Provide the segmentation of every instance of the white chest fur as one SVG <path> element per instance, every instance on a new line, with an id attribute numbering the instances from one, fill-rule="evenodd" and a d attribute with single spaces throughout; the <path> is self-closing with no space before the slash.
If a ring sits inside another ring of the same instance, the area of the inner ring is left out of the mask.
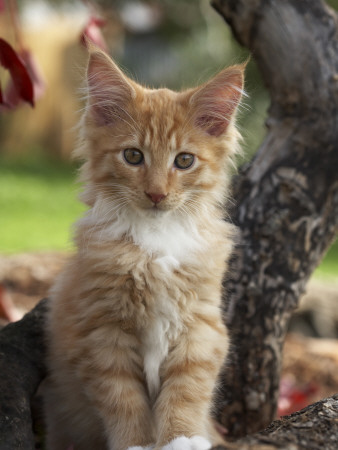
<path id="1" fill-rule="evenodd" d="M 136 244 L 155 257 L 155 261 L 170 277 L 174 269 L 178 269 L 181 264 L 194 257 L 197 251 L 202 249 L 205 242 L 199 233 L 197 225 L 191 220 L 182 221 L 170 214 L 164 214 L 156 218 L 143 216 L 137 218 L 132 217 L 128 224 L 128 219 L 123 223 L 124 227 L 128 226 L 128 233 Z M 152 313 L 153 318 L 150 322 L 142 337 L 144 368 L 150 398 L 155 399 L 160 388 L 160 378 L 159 373 L 161 364 L 167 358 L 170 343 L 178 337 L 183 327 L 176 299 L 168 296 L 166 289 L 155 293 L 154 305 Z"/>
<path id="2" fill-rule="evenodd" d="M 189 260 L 198 252 L 203 250 L 207 242 L 202 237 L 200 231 L 201 224 L 196 217 L 183 216 L 177 215 L 173 212 L 159 212 L 156 214 L 147 214 L 140 211 L 128 209 L 122 211 L 110 222 L 102 227 L 96 227 L 102 221 L 101 217 L 107 217 L 103 212 L 103 205 L 101 212 L 100 203 L 99 200 L 83 221 L 93 223 L 93 230 L 98 229 L 98 239 L 110 241 L 113 239 L 120 239 L 124 236 L 131 237 L 134 243 L 139 246 L 152 255 L 171 257 L 180 264 Z"/>
<path id="3" fill-rule="evenodd" d="M 162 276 L 171 277 L 173 270 L 178 269 L 182 264 L 195 262 L 198 252 L 203 252 L 209 244 L 201 235 L 198 220 L 191 217 L 184 217 L 169 213 L 165 213 L 151 216 L 133 211 L 127 210 L 121 212 L 112 222 L 100 229 L 98 235 L 101 240 L 121 239 L 124 235 L 132 238 L 133 242 L 154 258 L 153 262 L 161 268 Z M 148 326 L 144 329 L 142 337 L 142 348 L 144 363 L 144 369 L 150 397 L 154 399 L 158 393 L 160 386 L 160 379 L 159 375 L 160 367 L 168 354 L 170 343 L 177 338 L 182 331 L 183 326 L 176 298 L 171 298 L 163 285 L 163 289 L 159 288 L 154 294 L 154 300 Z M 102 215 L 99 211 L 93 210 L 91 216 L 87 216 L 87 220 L 97 223 Z"/>
<path id="4" fill-rule="evenodd" d="M 178 337 L 182 329 L 182 323 L 177 305 L 173 299 L 159 296 L 154 307 L 154 317 L 149 326 L 143 333 L 142 340 L 144 363 L 144 370 L 148 387 L 150 398 L 154 399 L 158 393 L 160 386 L 159 370 L 162 362 L 164 361 L 168 354 L 170 342 Z"/>

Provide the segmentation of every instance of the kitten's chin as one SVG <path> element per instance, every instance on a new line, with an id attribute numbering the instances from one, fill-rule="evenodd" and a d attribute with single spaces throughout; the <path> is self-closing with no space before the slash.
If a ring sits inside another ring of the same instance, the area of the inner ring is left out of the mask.
<path id="1" fill-rule="evenodd" d="M 168 209 L 162 209 L 158 207 L 154 206 L 153 207 L 144 209 L 142 209 L 143 214 L 144 214 L 148 217 L 156 218 L 161 217 L 169 213 L 171 211 Z"/>
<path id="2" fill-rule="evenodd" d="M 133 202 L 130 206 L 137 214 L 148 217 L 154 217 L 154 218 L 162 216 L 168 214 L 171 210 L 172 212 L 173 208 L 163 202 L 164 203 L 154 204 L 152 205 L 148 203 L 143 203 Z"/>

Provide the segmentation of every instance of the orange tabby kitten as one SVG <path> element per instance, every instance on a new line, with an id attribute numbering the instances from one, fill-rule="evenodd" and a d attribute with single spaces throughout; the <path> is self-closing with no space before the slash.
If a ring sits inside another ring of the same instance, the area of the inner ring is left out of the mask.
<path id="1" fill-rule="evenodd" d="M 78 251 L 51 291 L 52 300 L 48 330 L 50 341 L 49 362 L 50 372 L 46 397 L 49 450 L 67 450 L 71 445 L 76 450 L 138 450 L 142 449 L 189 450 L 205 450 L 221 441 L 211 423 L 211 404 L 218 374 L 227 354 L 228 338 L 220 310 L 222 279 L 232 244 L 232 227 L 223 220 L 223 205 L 227 187 L 229 158 L 237 149 L 238 134 L 234 125 L 235 112 L 241 96 L 244 66 L 234 66 L 224 70 L 202 86 L 178 93 L 165 89 L 152 90 L 143 87 L 126 77 L 107 55 L 95 49 L 91 51 L 88 69 L 88 100 L 82 123 L 82 145 L 77 154 L 86 159 L 81 171 L 85 187 L 82 199 L 90 207 L 85 216 L 77 222 L 75 239 Z"/>

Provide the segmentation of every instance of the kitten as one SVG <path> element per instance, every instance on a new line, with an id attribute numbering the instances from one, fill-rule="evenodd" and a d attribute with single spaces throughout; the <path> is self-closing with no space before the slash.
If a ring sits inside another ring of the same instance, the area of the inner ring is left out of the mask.
<path id="1" fill-rule="evenodd" d="M 232 245 L 233 228 L 223 220 L 223 206 L 227 188 L 229 159 L 237 151 L 239 135 L 235 128 L 234 117 L 242 92 L 244 66 L 238 65 L 224 70 L 202 86 L 178 93 L 165 89 L 147 89 L 126 77 L 105 53 L 92 48 L 88 68 L 88 101 L 82 121 L 82 145 L 77 154 L 85 160 L 82 170 L 82 180 L 86 183 L 81 199 L 90 207 L 85 216 L 77 222 L 75 240 L 78 251 L 51 290 L 51 308 L 48 325 L 50 374 L 46 396 L 48 434 L 47 441 L 49 450 L 67 450 L 71 445 L 76 450 L 137 450 L 141 449 L 190 450 L 205 450 L 223 441 L 214 430 L 211 419 L 211 405 L 218 375 L 227 354 L 228 338 L 220 311 L 222 280 Z"/>

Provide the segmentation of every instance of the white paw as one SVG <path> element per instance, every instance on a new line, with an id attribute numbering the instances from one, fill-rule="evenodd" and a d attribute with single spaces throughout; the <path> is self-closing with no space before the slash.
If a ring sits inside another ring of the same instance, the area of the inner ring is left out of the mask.
<path id="1" fill-rule="evenodd" d="M 152 450 L 153 448 L 153 446 L 141 447 L 143 446 L 134 446 L 132 447 L 128 447 L 128 449 L 126 450 Z"/>
<path id="2" fill-rule="evenodd" d="M 208 440 L 203 437 L 199 436 L 195 436 L 190 438 L 183 436 L 174 439 L 170 443 L 163 447 L 163 450 L 207 450 L 211 449 L 211 444 Z"/>

